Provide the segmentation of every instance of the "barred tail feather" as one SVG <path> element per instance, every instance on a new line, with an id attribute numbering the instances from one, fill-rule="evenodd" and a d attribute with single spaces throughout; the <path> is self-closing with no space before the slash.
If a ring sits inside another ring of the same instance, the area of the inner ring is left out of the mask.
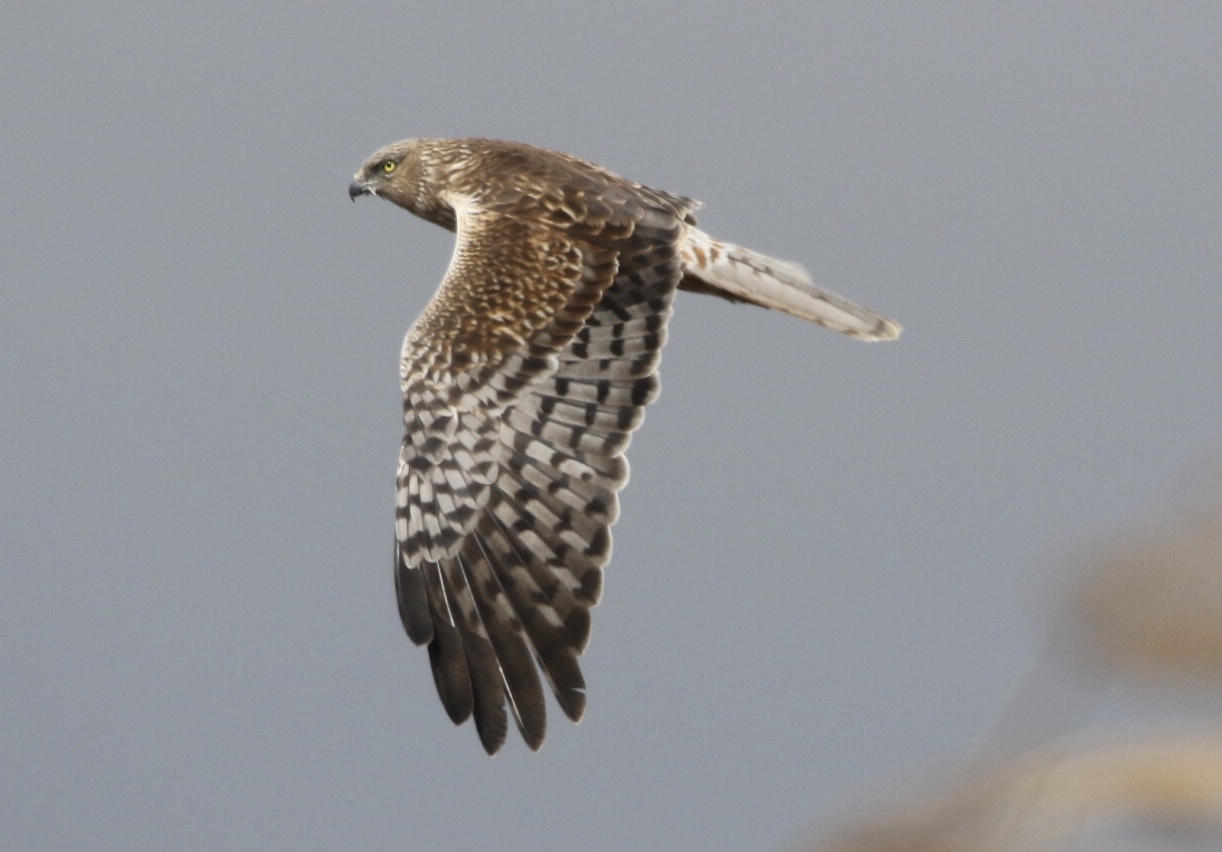
<path id="1" fill-rule="evenodd" d="M 899 324 L 842 296 L 816 287 L 805 269 L 797 264 L 775 259 L 733 244 L 720 242 L 694 227 L 689 227 L 680 246 L 685 275 L 680 288 L 718 296 L 731 301 L 741 301 L 776 310 L 816 323 L 864 341 L 882 341 L 896 339 L 902 330 Z"/>

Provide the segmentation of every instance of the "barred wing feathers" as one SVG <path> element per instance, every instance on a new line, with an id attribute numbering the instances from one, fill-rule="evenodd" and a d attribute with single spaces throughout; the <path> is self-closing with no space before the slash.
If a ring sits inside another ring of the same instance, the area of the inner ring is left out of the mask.
<path id="1" fill-rule="evenodd" d="M 550 217 L 518 218 L 459 210 L 456 253 L 443 285 L 405 340 L 403 366 L 406 434 L 399 467 L 396 528 L 396 584 L 401 618 L 412 641 L 428 645 L 435 682 L 446 711 L 456 724 L 473 717 L 484 748 L 494 754 L 506 740 L 509 714 L 532 750 L 542 745 L 546 721 L 540 670 L 565 715 L 577 722 L 585 710 L 585 684 L 577 661 L 590 637 L 590 611 L 602 592 L 602 570 L 611 557 L 610 527 L 618 517 L 618 493 L 629 476 L 624 451 L 658 389 L 657 370 L 675 290 L 682 275 L 677 247 L 685 201 L 666 195 L 666 211 L 623 190 L 610 200 L 566 187 L 567 196 Z"/>

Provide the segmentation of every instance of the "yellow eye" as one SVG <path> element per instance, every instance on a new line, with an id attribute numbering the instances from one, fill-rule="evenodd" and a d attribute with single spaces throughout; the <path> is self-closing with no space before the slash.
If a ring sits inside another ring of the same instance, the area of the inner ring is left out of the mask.
<path id="1" fill-rule="evenodd" d="M 381 165 L 382 172 L 388 174 L 393 172 L 397 167 L 397 163 L 392 160 L 386 160 Z"/>

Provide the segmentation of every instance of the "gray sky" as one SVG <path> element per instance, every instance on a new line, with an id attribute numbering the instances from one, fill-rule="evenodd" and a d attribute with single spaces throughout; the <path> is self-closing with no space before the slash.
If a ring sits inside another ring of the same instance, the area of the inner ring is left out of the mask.
<path id="1" fill-rule="evenodd" d="M 1082 545 L 1177 497 L 1219 450 L 1218 329 L 1222 322 L 1222 7 L 1215 3 L 560 3 L 450 3 L 442 4 L 108 4 L 14 3 L 0 12 L 0 462 L 0 847 L 28 849 L 783 849 L 925 773 L 951 765 L 978 744 L 1039 651 L 1058 568 Z M 381 202 L 348 203 L 347 180 L 368 153 L 391 140 L 418 135 L 493 135 L 569 150 L 642 181 L 705 200 L 701 223 L 711 234 L 806 264 L 821 282 L 902 321 L 899 343 L 867 346 L 783 316 L 682 294 L 662 368 L 663 393 L 631 447 L 632 474 L 584 667 L 591 691 L 587 718 L 575 728 L 551 704 L 548 743 L 535 755 L 515 740 L 489 761 L 470 726 L 452 727 L 435 696 L 425 652 L 411 647 L 396 619 L 391 574 L 393 472 L 400 434 L 396 357 L 402 333 L 433 291 L 450 257 L 451 236 Z"/>

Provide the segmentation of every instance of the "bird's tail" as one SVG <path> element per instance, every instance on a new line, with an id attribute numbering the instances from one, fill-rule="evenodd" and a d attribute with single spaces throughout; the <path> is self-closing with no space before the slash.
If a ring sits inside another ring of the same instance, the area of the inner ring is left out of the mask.
<path id="1" fill-rule="evenodd" d="M 899 324 L 867 308 L 834 293 L 816 287 L 806 270 L 798 264 L 775 259 L 733 244 L 720 242 L 695 227 L 690 227 L 684 237 L 680 251 L 685 273 L 681 288 L 723 297 L 731 301 L 741 301 L 784 312 L 865 341 L 882 341 L 896 339 L 902 330 Z"/>

